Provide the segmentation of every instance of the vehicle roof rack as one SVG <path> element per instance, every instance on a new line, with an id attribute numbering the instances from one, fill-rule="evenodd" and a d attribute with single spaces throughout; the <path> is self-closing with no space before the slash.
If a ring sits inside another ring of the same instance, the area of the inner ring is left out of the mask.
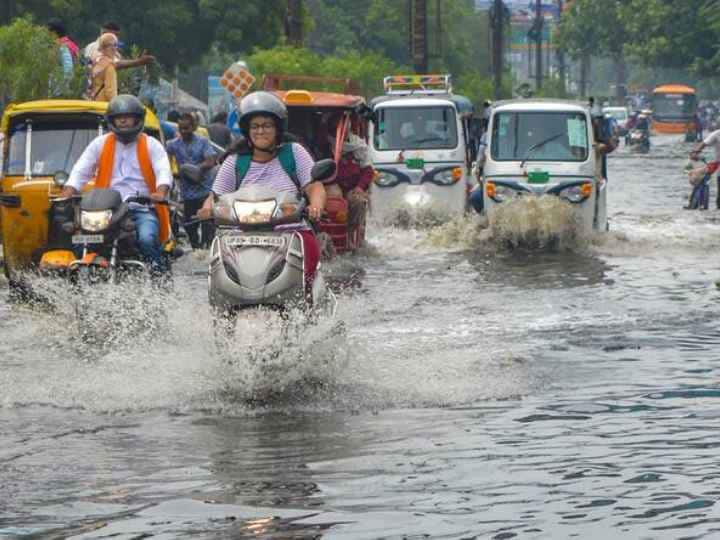
<path id="1" fill-rule="evenodd" d="M 451 75 L 446 74 L 440 75 L 398 75 L 385 77 L 383 81 L 385 93 L 389 95 L 434 94 L 452 94 L 452 88 Z"/>

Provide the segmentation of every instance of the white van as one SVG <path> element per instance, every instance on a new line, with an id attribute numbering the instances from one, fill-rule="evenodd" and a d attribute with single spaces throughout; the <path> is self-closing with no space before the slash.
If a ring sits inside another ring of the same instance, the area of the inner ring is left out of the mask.
<path id="1" fill-rule="evenodd" d="M 453 94 L 449 75 L 387 76 L 384 81 L 386 94 L 371 101 L 373 120 L 371 124 L 370 155 L 377 173 L 370 197 L 370 208 L 373 216 L 382 220 L 403 209 L 426 210 L 442 215 L 460 215 L 466 210 L 468 187 L 471 181 L 470 168 L 476 157 L 477 143 L 472 135 L 473 105 L 467 98 Z"/>
<path id="2" fill-rule="evenodd" d="M 607 231 L 607 179 L 602 177 L 601 156 L 596 155 L 590 111 L 584 104 L 571 101 L 532 99 L 500 102 L 493 107 L 486 143 L 481 160 L 481 188 L 484 192 L 483 200 L 484 212 L 491 215 L 498 206 L 516 197 L 549 195 L 560 197 L 574 207 L 583 231 Z"/>

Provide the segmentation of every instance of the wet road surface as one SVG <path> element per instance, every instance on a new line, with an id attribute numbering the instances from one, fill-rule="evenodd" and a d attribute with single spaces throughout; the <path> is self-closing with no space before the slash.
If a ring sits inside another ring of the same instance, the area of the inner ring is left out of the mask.
<path id="1" fill-rule="evenodd" d="M 648 156 L 633 156 L 621 149 L 610 161 L 610 234 L 584 239 L 557 251 L 509 250 L 474 220 L 462 220 L 436 230 L 372 229 L 368 253 L 327 268 L 341 300 L 338 316 L 280 348 L 273 319 L 244 320 L 229 364 L 214 352 L 201 258 L 189 257 L 178 267 L 177 298 L 161 302 L 142 292 L 97 298 L 112 316 L 106 342 L 95 349 L 79 346 L 71 306 L 48 312 L 1 304 L 0 320 L 0 538 L 428 538 L 559 539 L 720 538 L 720 500 L 718 346 L 720 335 L 717 313 L 719 269 L 715 254 L 720 246 L 720 213 L 683 211 L 689 188 L 682 172 L 688 147 L 672 139 L 661 139 Z M 151 322 L 166 330 L 159 337 Z"/>

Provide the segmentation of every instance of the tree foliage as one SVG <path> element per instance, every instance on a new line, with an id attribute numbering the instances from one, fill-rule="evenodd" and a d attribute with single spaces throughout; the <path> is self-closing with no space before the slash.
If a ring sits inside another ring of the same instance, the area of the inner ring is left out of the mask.
<path id="1" fill-rule="evenodd" d="M 9 25 L 0 27 L 0 96 L 5 96 L 14 101 L 25 101 L 67 95 L 72 81 L 65 81 L 59 59 L 59 49 L 55 39 L 45 28 L 33 24 L 30 18 L 19 18 Z"/>
<path id="2" fill-rule="evenodd" d="M 720 35 L 720 16 L 717 11 L 720 6 L 718 0 L 683 0 L 683 2 L 669 2 L 662 0 L 627 0 L 621 10 L 621 15 L 625 21 L 630 38 L 626 47 L 628 53 L 646 65 L 655 66 L 689 68 L 691 72 L 699 74 L 711 74 L 720 64 L 717 42 Z"/>
<path id="3" fill-rule="evenodd" d="M 382 92 L 382 79 L 386 74 L 398 72 L 408 72 L 409 68 L 397 65 L 390 60 L 376 53 L 370 53 L 350 52 L 344 55 L 332 56 L 319 55 L 307 49 L 287 46 L 280 46 L 272 49 L 256 50 L 248 59 L 249 67 L 260 82 L 265 74 L 274 74 L 316 76 L 336 78 L 349 78 L 358 82 L 364 95 L 368 97 Z M 325 87 L 312 88 L 318 90 L 337 90 L 337 88 Z"/>

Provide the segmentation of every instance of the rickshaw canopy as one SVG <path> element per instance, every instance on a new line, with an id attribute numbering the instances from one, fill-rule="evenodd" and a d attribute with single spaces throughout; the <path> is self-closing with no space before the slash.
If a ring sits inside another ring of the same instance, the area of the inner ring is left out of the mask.
<path id="1" fill-rule="evenodd" d="M 108 102 L 96 102 L 81 100 L 73 100 L 51 99 L 26 102 L 8 105 L 5 110 L 0 125 L 0 129 L 4 132 L 6 132 L 12 119 L 21 116 L 26 116 L 50 114 L 68 114 L 79 113 L 96 114 L 103 117 L 107 111 Z M 146 108 L 146 112 L 145 125 L 147 129 L 156 130 L 160 131 L 160 123 L 156 115 L 150 110 Z"/>

